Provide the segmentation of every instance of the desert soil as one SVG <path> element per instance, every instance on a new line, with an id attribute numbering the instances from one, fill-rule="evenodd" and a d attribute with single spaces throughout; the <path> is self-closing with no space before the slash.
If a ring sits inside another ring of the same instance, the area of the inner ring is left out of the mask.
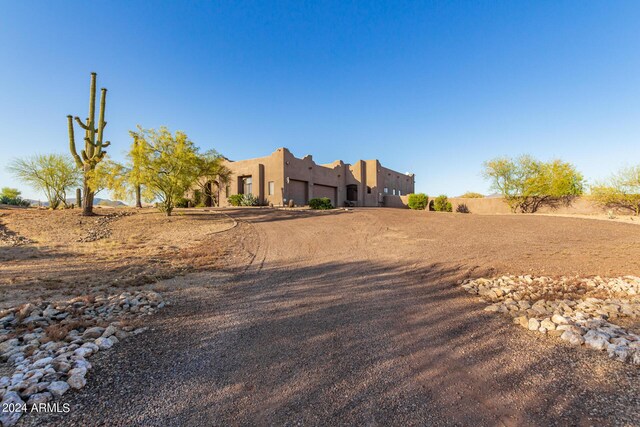
<path id="1" fill-rule="evenodd" d="M 177 276 L 148 286 L 160 286 L 173 304 L 148 320 L 149 331 L 94 357 L 86 388 L 63 397 L 72 405 L 70 414 L 24 416 L 20 423 L 50 425 L 377 425 L 637 425 L 640 418 L 639 368 L 607 359 L 607 354 L 569 346 L 555 338 L 529 332 L 483 310 L 485 305 L 456 285 L 460 279 L 510 274 L 603 276 L 640 275 L 640 228 L 630 224 L 546 216 L 440 214 L 390 209 L 357 209 L 350 211 L 312 212 L 263 209 L 222 210 L 237 221 L 237 225 L 217 234 L 211 231 L 231 227 L 222 212 L 186 212 L 168 224 L 151 212 L 123 217 L 113 222 L 113 236 L 87 244 L 86 254 L 70 240 L 57 247 L 25 226 L 27 220 L 5 215 L 0 221 L 13 231 L 46 243 L 0 248 L 3 257 L 0 278 L 3 289 L 48 289 L 46 285 L 62 287 L 67 280 L 78 282 L 78 290 L 96 280 L 114 287 L 109 278 L 126 277 L 130 268 L 144 276 L 155 270 Z M 173 249 L 171 233 L 181 233 L 184 246 Z M 138 231 L 132 249 L 122 242 L 130 238 L 127 228 Z M 98 274 L 85 261 L 97 258 Z M 22 251 L 30 251 L 34 258 L 20 258 Z M 51 284 L 44 279 L 51 275 L 59 280 Z M 18 272 L 28 278 L 11 278 Z"/>

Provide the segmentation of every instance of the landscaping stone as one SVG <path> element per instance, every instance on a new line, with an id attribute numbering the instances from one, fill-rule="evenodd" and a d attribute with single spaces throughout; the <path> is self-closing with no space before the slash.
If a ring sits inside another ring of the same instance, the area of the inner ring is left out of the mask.
<path id="1" fill-rule="evenodd" d="M 57 303 L 46 302 L 30 303 L 0 311 L 0 361 L 9 365 L 6 369 L 13 369 L 11 374 L 0 378 L 0 398 L 4 401 L 26 402 L 30 405 L 44 403 L 62 396 L 70 389 L 80 389 L 86 385 L 85 375 L 92 366 L 86 358 L 96 353 L 110 348 L 130 335 L 143 333 L 148 329 L 144 327 L 135 329 L 127 323 L 129 319 L 152 314 L 167 303 L 157 292 L 140 291 L 109 295 L 84 296 Z M 22 413 L 0 413 L 0 423 L 1 427 L 16 424 Z M 70 323 L 75 329 L 63 329 Z"/>
<path id="2" fill-rule="evenodd" d="M 533 318 L 530 318 L 528 322 L 528 329 L 534 331 L 539 329 L 540 327 L 540 323 L 537 319 Z"/>
<path id="3" fill-rule="evenodd" d="M 610 278 L 595 277 L 591 278 L 564 277 L 558 278 L 523 276 L 504 276 L 490 279 L 484 278 L 462 281 L 461 286 L 468 292 L 476 295 L 489 304 L 484 310 L 488 312 L 505 313 L 512 317 L 516 323 L 529 330 L 557 337 L 575 346 L 584 346 L 601 351 L 606 350 L 611 358 L 624 362 L 640 365 L 640 336 L 609 321 L 622 317 L 640 318 L 640 278 L 633 276 Z"/>
<path id="4" fill-rule="evenodd" d="M 69 388 L 69 384 L 67 382 L 63 381 L 55 381 L 50 384 L 47 389 L 53 396 L 58 397 L 62 396 Z"/>
<path id="5" fill-rule="evenodd" d="M 86 384 L 86 380 L 84 376 L 78 375 L 72 375 L 74 376 L 70 376 L 67 382 L 70 387 L 75 389 L 79 389 L 85 386 Z"/>
<path id="6" fill-rule="evenodd" d="M 0 424 L 4 427 L 12 426 L 16 424 L 19 420 L 22 415 L 21 409 L 25 402 L 21 398 L 17 392 L 13 391 L 7 391 L 3 397 L 1 405 L 4 409 L 5 405 L 9 410 L 5 411 L 0 409 Z"/>

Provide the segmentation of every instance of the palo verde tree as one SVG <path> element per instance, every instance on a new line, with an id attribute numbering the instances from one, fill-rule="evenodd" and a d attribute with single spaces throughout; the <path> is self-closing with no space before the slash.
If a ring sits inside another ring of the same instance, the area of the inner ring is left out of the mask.
<path id="1" fill-rule="evenodd" d="M 514 160 L 509 158 L 498 158 L 485 162 L 483 174 L 485 178 L 491 181 L 491 188 L 503 195 L 503 196 L 513 212 L 535 213 L 541 206 L 557 207 L 562 204 L 567 205 L 571 203 L 575 197 L 580 196 L 584 190 L 584 178 L 575 168 L 572 164 L 558 160 L 547 162 L 542 162 L 525 155 Z"/>
<path id="2" fill-rule="evenodd" d="M 80 181 L 80 172 L 68 156 L 53 154 L 48 154 L 44 155 L 35 155 L 28 158 L 16 159 L 10 164 L 8 168 L 18 179 L 27 184 L 36 190 L 44 193 L 49 203 L 50 209 L 57 209 L 61 204 L 66 206 L 66 191 L 69 189 L 78 185 Z"/>
<path id="3" fill-rule="evenodd" d="M 89 173 L 89 186 L 94 191 L 94 195 L 103 190 L 107 190 L 111 191 L 113 197 L 117 200 L 128 199 L 128 193 L 127 191 L 129 179 L 129 169 L 125 166 L 106 157 Z"/>
<path id="4" fill-rule="evenodd" d="M 85 131 L 84 144 L 84 149 L 78 154 L 76 147 L 72 115 L 67 115 L 70 150 L 73 157 L 78 167 L 82 169 L 84 177 L 82 200 L 83 215 L 93 215 L 93 202 L 95 191 L 90 185 L 90 177 L 97 164 L 103 159 L 106 153 L 103 149 L 110 145 L 110 141 L 103 141 L 104 133 L 104 129 L 108 123 L 104 120 L 107 88 L 101 88 L 100 107 L 98 121 L 97 123 L 95 119 L 96 89 L 96 73 L 91 73 L 90 91 L 89 114 L 84 124 L 77 115 L 74 119 L 80 127 Z"/>
<path id="5" fill-rule="evenodd" d="M 178 131 L 173 134 L 166 127 L 162 127 L 158 130 L 150 129 L 144 129 L 139 126 L 137 131 L 129 131 L 135 143 L 130 154 L 131 163 L 137 167 L 136 178 L 139 182 L 144 184 L 143 190 L 147 199 L 157 200 L 159 209 L 170 216 L 177 202 L 195 183 L 199 177 L 200 169 L 200 158 L 198 149 L 184 132 Z"/>
<path id="6" fill-rule="evenodd" d="M 143 179 L 139 162 L 145 157 L 146 153 L 137 151 L 144 147 L 138 137 L 138 133 L 135 133 L 134 140 L 127 155 L 127 162 L 123 164 L 114 161 L 106 157 L 103 161 L 98 164 L 90 174 L 89 184 L 96 192 L 101 189 L 105 189 L 109 190 L 114 198 L 124 200 L 134 199 L 136 208 L 142 208 L 142 195 Z M 153 200 L 153 195 L 147 194 L 147 199 Z"/>
<path id="7" fill-rule="evenodd" d="M 624 168 L 616 173 L 603 183 L 599 183 L 591 188 L 591 198 L 597 203 L 607 208 L 629 211 L 636 215 L 640 215 L 640 165 L 637 166 Z"/>

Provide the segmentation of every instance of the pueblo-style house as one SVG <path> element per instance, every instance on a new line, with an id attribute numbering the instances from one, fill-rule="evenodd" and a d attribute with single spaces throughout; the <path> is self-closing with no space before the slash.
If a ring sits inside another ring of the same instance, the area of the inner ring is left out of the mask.
<path id="1" fill-rule="evenodd" d="M 316 164 L 310 155 L 298 159 L 286 148 L 279 148 L 268 156 L 259 158 L 236 161 L 227 160 L 225 164 L 233 173 L 226 188 L 217 188 L 216 182 L 211 186 L 212 196 L 206 198 L 206 204 L 213 205 L 218 198 L 220 206 L 228 206 L 227 197 L 236 194 L 253 194 L 263 205 L 286 206 L 292 199 L 296 206 L 306 205 L 311 198 L 328 197 L 334 206 L 392 206 L 396 207 L 404 205 L 403 196 L 414 192 L 415 178 L 414 174 L 402 173 L 383 167 L 379 160 L 360 160 L 352 164 L 347 164 L 340 160 L 327 164 Z"/>

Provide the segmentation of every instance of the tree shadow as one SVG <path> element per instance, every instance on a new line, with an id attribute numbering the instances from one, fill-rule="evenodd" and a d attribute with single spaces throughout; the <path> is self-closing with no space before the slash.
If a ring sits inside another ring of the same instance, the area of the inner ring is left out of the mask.
<path id="1" fill-rule="evenodd" d="M 262 223 L 275 222 L 298 219 L 329 216 L 347 215 L 354 212 L 342 209 L 322 210 L 316 210 L 306 209 L 302 210 L 279 208 L 257 207 L 245 207 L 243 208 L 206 208 L 192 211 L 188 210 L 181 210 L 180 214 L 191 216 L 189 217 L 205 220 L 214 217 L 220 213 L 226 214 L 231 216 L 237 220 L 246 221 L 254 223 Z M 216 214 L 204 215 L 200 212 L 213 212 Z"/>
<path id="2" fill-rule="evenodd" d="M 290 425 L 301 424 L 488 425 L 615 424 L 622 412 L 639 414 L 637 368 L 611 361 L 600 353 L 571 348 L 556 339 L 524 331 L 500 317 L 483 312 L 484 306 L 455 285 L 460 279 L 482 277 L 487 271 L 458 264 L 434 263 L 424 266 L 348 261 L 296 266 L 268 263 L 235 276 L 226 282 L 210 282 L 189 292 L 153 320 L 153 331 L 117 344 L 118 362 L 113 362 L 108 353 L 97 355 L 87 388 L 70 397 L 72 413 L 43 419 L 64 425 L 82 424 L 175 425 Z"/>

